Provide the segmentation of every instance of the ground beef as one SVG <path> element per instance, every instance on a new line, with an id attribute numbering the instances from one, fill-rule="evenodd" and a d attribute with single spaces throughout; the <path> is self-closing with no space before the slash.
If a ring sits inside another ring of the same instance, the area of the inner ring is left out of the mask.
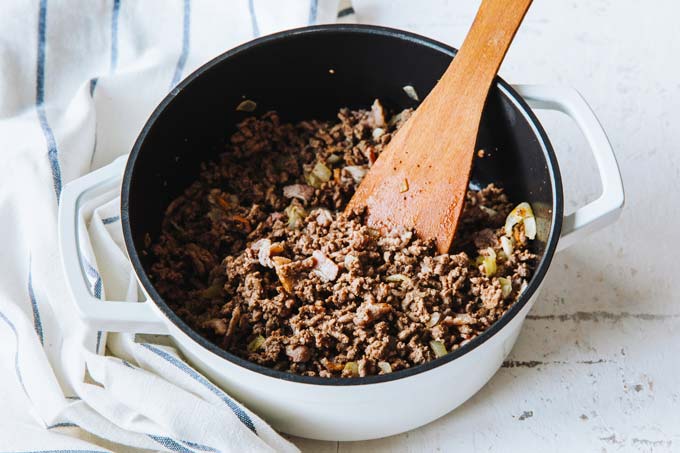
<path id="1" fill-rule="evenodd" d="M 199 179 L 167 207 L 161 233 L 148 252 L 152 256 L 151 281 L 173 310 L 193 328 L 229 352 L 270 368 L 311 376 L 346 377 L 388 373 L 434 360 L 438 352 L 455 350 L 488 328 L 514 303 L 534 269 L 538 257 L 529 251 L 521 223 L 516 230 L 512 256 L 505 255 L 500 242 L 504 222 L 512 206 L 503 191 L 494 185 L 468 192 L 462 222 L 451 254 L 437 255 L 433 242 L 421 240 L 408 230 L 381 236 L 364 224 L 364 212 L 342 213 L 360 179 L 390 140 L 392 134 L 411 113 L 404 111 L 388 120 L 377 100 L 370 110 L 340 110 L 337 121 L 303 121 L 297 124 L 283 123 L 275 112 L 243 120 L 216 161 L 203 164 Z M 482 259 L 496 255 L 497 270 L 491 276 Z"/>

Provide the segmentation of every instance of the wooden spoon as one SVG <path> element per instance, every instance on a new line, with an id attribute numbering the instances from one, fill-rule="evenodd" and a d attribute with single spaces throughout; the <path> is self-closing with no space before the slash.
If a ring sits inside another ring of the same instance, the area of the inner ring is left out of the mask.
<path id="1" fill-rule="evenodd" d="M 434 238 L 439 253 L 446 253 L 450 249 L 464 206 L 482 111 L 491 85 L 510 44 L 532 1 L 528 0 L 483 0 L 473 24 L 460 50 L 440 80 L 412 116 L 399 130 L 365 176 L 345 211 L 367 207 L 367 224 L 382 231 L 397 228 L 414 229 L 419 236 L 426 239 Z"/>

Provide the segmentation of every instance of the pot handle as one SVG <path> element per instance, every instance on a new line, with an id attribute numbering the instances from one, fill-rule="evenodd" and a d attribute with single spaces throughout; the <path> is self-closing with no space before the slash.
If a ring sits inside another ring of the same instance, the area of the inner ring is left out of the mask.
<path id="1" fill-rule="evenodd" d="M 86 276 L 85 264 L 80 249 L 81 235 L 86 233 L 85 224 L 85 216 L 90 215 L 91 209 L 96 203 L 97 198 L 120 187 L 121 177 L 128 156 L 121 156 L 109 165 L 68 183 L 62 190 L 59 207 L 58 227 L 59 231 L 59 243 L 64 274 L 74 307 L 81 320 L 90 328 L 110 332 L 119 332 L 161 334 L 168 332 L 160 314 L 151 302 L 135 302 L 103 301 L 91 294 Z"/>
<path id="2" fill-rule="evenodd" d="M 574 212 L 564 216 L 561 234 L 557 249 L 562 250 L 570 246 L 596 231 L 614 222 L 621 213 L 625 199 L 622 179 L 613 149 L 598 119 L 588 104 L 578 91 L 570 87 L 543 85 L 515 85 L 515 89 L 529 104 L 532 108 L 553 110 L 562 112 L 574 120 L 586 139 L 595 158 L 602 185 L 602 193 L 597 199 L 579 208 Z"/>

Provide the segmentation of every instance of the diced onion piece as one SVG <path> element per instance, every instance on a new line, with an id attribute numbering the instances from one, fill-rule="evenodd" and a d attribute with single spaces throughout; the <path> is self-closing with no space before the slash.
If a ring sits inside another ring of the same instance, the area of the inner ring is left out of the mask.
<path id="1" fill-rule="evenodd" d="M 453 318 L 452 323 L 457 326 L 472 324 L 476 322 L 474 318 L 470 315 L 467 313 L 459 313 Z"/>
<path id="2" fill-rule="evenodd" d="M 490 247 L 486 249 L 487 255 L 480 256 L 481 260 L 481 265 L 483 269 L 484 274 L 488 277 L 495 275 L 497 268 L 496 258 L 496 254 L 494 250 Z"/>
<path id="3" fill-rule="evenodd" d="M 512 236 L 513 229 L 516 224 L 520 223 L 522 219 L 512 213 L 515 211 L 513 211 L 507 216 L 504 228 L 505 234 L 508 236 Z"/>
<path id="4" fill-rule="evenodd" d="M 536 227 L 534 215 L 531 206 L 526 202 L 522 202 L 512 210 L 506 219 L 505 228 L 505 232 L 506 236 L 512 236 L 514 226 L 521 223 L 524 223 L 525 229 L 525 234 L 528 239 L 535 239 Z M 528 229 L 532 229 L 532 231 L 526 231 Z M 527 227 L 527 222 L 530 225 Z"/>
<path id="5" fill-rule="evenodd" d="M 491 217 L 493 217 L 497 215 L 499 213 L 495 210 L 482 205 L 479 205 L 479 209 L 483 212 Z"/>
<path id="6" fill-rule="evenodd" d="M 331 171 L 323 162 L 317 161 L 315 165 L 311 171 L 305 175 L 305 179 L 308 184 L 309 185 L 316 188 L 320 188 L 325 182 L 329 181 L 332 175 Z"/>
<path id="7" fill-rule="evenodd" d="M 508 259 L 511 257 L 514 251 L 513 243 L 512 239 L 506 236 L 502 236 L 500 239 L 501 244 L 503 251 Z"/>
<path id="8" fill-rule="evenodd" d="M 404 85 L 403 88 L 404 92 L 412 99 L 416 101 L 420 100 L 418 95 L 415 89 L 412 85 Z"/>
<path id="9" fill-rule="evenodd" d="M 274 264 L 270 257 L 280 254 L 284 251 L 283 245 L 280 243 L 276 243 L 272 244 L 270 240 L 266 238 L 263 238 L 254 243 L 251 247 L 254 250 L 258 252 L 258 261 L 262 266 L 270 268 L 274 268 Z"/>
<path id="10" fill-rule="evenodd" d="M 314 194 L 314 188 L 304 184 L 294 184 L 283 187 L 283 194 L 285 198 L 295 198 L 299 199 L 304 202 L 308 202 L 312 198 Z"/>
<path id="11" fill-rule="evenodd" d="M 531 216 L 533 217 L 526 218 L 523 223 L 524 225 L 524 229 L 525 235 L 528 239 L 532 240 L 535 239 L 537 230 L 535 217 Z"/>
<path id="12" fill-rule="evenodd" d="M 253 112 L 257 107 L 257 105 L 254 101 L 247 99 L 238 104 L 236 108 L 237 111 L 249 112 Z"/>
<path id="13" fill-rule="evenodd" d="M 402 116 L 400 111 L 400 113 L 398 114 L 396 114 L 391 117 L 388 123 L 388 125 L 393 126 L 397 124 L 401 119 Z"/>
<path id="14" fill-rule="evenodd" d="M 323 164 L 322 165 L 328 169 L 328 179 L 324 181 L 317 176 L 314 171 L 316 170 L 318 174 L 323 177 L 326 173 L 320 166 L 317 170 L 317 167 L 319 163 L 318 161 L 310 171 L 305 171 L 304 175 L 306 184 L 313 187 L 316 189 L 320 188 L 323 184 L 323 183 L 329 180 L 332 174 L 330 169 Z"/>
<path id="15" fill-rule="evenodd" d="M 257 335 L 247 346 L 247 350 L 250 352 L 254 352 L 261 348 L 265 341 L 264 337 L 260 335 Z"/>
<path id="16" fill-rule="evenodd" d="M 282 270 L 282 266 L 291 262 L 291 260 L 284 257 L 277 256 L 272 258 L 277 276 L 286 292 L 291 293 L 293 289 L 293 282 L 284 274 Z"/>
<path id="17" fill-rule="evenodd" d="M 363 178 L 369 169 L 365 166 L 347 166 L 343 168 L 345 169 L 356 183 L 360 183 Z"/>
<path id="18" fill-rule="evenodd" d="M 374 129 L 372 133 L 373 139 L 377 139 L 381 137 L 384 133 L 385 132 L 383 128 L 378 127 Z"/>
<path id="19" fill-rule="evenodd" d="M 495 258 L 487 257 L 485 257 L 483 261 L 483 265 L 485 274 L 489 277 L 495 275 L 497 268 L 497 266 Z"/>
<path id="20" fill-rule="evenodd" d="M 255 251 L 259 251 L 261 247 L 265 244 L 265 241 L 269 241 L 271 244 L 271 242 L 269 239 L 265 238 L 261 239 L 260 239 L 251 244 L 250 248 Z"/>
<path id="21" fill-rule="evenodd" d="M 270 255 L 274 255 L 282 253 L 284 250 L 283 244 L 282 244 L 278 242 L 276 243 L 272 243 L 270 247 Z"/>
<path id="22" fill-rule="evenodd" d="M 430 316 L 430 318 L 427 323 L 426 322 L 427 327 L 434 327 L 439 321 L 442 315 L 438 312 L 433 312 Z"/>
<path id="23" fill-rule="evenodd" d="M 331 170 L 322 162 L 318 161 L 315 165 L 311 173 L 322 182 L 326 182 L 330 180 L 331 176 Z"/>
<path id="24" fill-rule="evenodd" d="M 371 110 L 372 115 L 373 117 L 375 127 L 381 127 L 385 125 L 385 115 L 383 107 L 377 98 L 372 105 Z"/>
<path id="25" fill-rule="evenodd" d="M 380 361 L 379 363 L 378 361 L 378 366 L 383 373 L 387 374 L 392 372 L 392 370 L 391 366 L 388 362 Z"/>
<path id="26" fill-rule="evenodd" d="M 385 280 L 388 282 L 390 282 L 409 283 L 409 284 L 413 281 L 408 276 L 401 274 L 394 274 L 386 277 Z"/>
<path id="27" fill-rule="evenodd" d="M 257 245 L 258 249 L 258 260 L 261 265 L 265 267 L 273 268 L 274 264 L 271 258 L 271 240 L 264 238 L 257 242 L 254 246 Z"/>
<path id="28" fill-rule="evenodd" d="M 298 229 L 302 224 L 302 222 L 307 215 L 307 214 L 303 208 L 295 204 L 290 204 L 284 211 L 288 218 L 288 227 L 292 229 Z"/>
<path id="29" fill-rule="evenodd" d="M 313 272 L 317 275 L 323 280 L 327 282 L 332 281 L 336 279 L 339 271 L 339 268 L 336 263 L 324 255 L 321 251 L 315 250 L 312 255 L 316 262 Z"/>
<path id="30" fill-rule="evenodd" d="M 343 370 L 343 374 L 347 373 L 348 374 L 353 377 L 357 377 L 359 375 L 359 371 L 357 362 L 347 362 L 344 367 Z"/>
<path id="31" fill-rule="evenodd" d="M 512 283 L 510 279 L 508 278 L 500 277 L 499 279 L 500 285 L 501 283 L 502 296 L 504 299 L 508 297 L 511 294 L 512 290 Z"/>
<path id="32" fill-rule="evenodd" d="M 437 358 L 441 357 L 447 354 L 448 353 L 446 348 L 444 344 L 440 341 L 436 340 L 432 340 L 429 344 L 434 353 Z"/>
<path id="33" fill-rule="evenodd" d="M 342 157 L 336 154 L 331 154 L 327 156 L 326 161 L 327 163 L 331 164 L 335 164 L 341 161 L 342 159 Z"/>
<path id="34" fill-rule="evenodd" d="M 321 361 L 328 370 L 332 372 L 340 372 L 344 369 L 344 365 L 340 363 L 340 364 L 332 362 L 324 358 Z"/>
<path id="35" fill-rule="evenodd" d="M 351 267 L 354 263 L 359 261 L 358 257 L 354 256 L 356 255 L 349 254 L 344 257 L 344 261 L 343 261 L 345 269 L 350 269 Z"/>
<path id="36" fill-rule="evenodd" d="M 330 225 L 333 219 L 332 214 L 329 210 L 322 208 L 318 208 L 320 209 L 315 210 L 316 214 L 316 223 L 322 226 L 326 226 Z"/>
<path id="37" fill-rule="evenodd" d="M 262 247 L 262 246 L 266 244 L 266 241 L 269 242 L 269 247 L 272 254 L 278 254 L 284 251 L 283 245 L 279 242 L 273 243 L 267 238 L 263 238 L 255 242 L 251 245 L 251 249 L 255 251 L 259 251 Z"/>

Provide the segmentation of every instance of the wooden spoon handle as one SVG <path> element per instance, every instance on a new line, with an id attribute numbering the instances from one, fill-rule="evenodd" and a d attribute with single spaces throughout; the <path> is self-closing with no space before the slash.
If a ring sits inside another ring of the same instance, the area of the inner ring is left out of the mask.
<path id="1" fill-rule="evenodd" d="M 467 103 L 472 104 L 476 103 L 482 107 L 488 94 L 488 90 L 526 13 L 533 0 L 483 0 L 471 28 L 455 58 L 433 91 L 437 91 L 436 96 L 428 96 L 433 97 L 443 96 L 459 100 L 464 99 Z M 469 88 L 468 92 L 452 91 L 447 87 L 462 87 Z M 461 76 L 466 77 L 466 81 L 460 80 Z"/>

